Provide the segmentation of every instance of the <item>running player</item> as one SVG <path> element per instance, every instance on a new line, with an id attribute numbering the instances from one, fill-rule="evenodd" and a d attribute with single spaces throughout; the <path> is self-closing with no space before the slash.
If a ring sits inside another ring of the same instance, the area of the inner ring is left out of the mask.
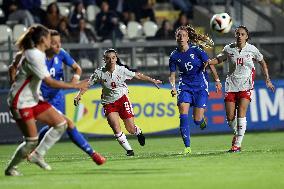
<path id="1" fill-rule="evenodd" d="M 247 42 L 250 38 L 248 29 L 245 26 L 241 25 L 236 28 L 235 33 L 235 42 L 230 44 L 226 45 L 221 53 L 215 58 L 210 61 L 210 65 L 218 64 L 226 60 L 229 65 L 228 68 L 229 68 L 226 80 L 225 87 L 225 100 L 226 114 L 227 120 L 229 127 L 233 130 L 234 134 L 232 141 L 232 146 L 229 152 L 241 152 L 241 146 L 246 129 L 247 125 L 246 116 L 247 109 L 249 104 L 251 100 L 251 95 L 254 87 L 255 69 L 254 62 L 258 62 L 260 64 L 265 78 L 266 86 L 274 92 L 275 88 L 270 79 L 266 62 L 264 61 L 263 56 L 255 46 Z"/>
<path id="2" fill-rule="evenodd" d="M 19 145 L 8 164 L 5 170 L 5 176 L 18 176 L 22 175 L 17 169 L 17 165 L 24 160 L 27 156 L 36 146 L 38 142 L 36 120 L 52 126 L 53 128 L 44 140 L 47 146 L 53 145 L 62 135 L 67 127 L 67 123 L 63 116 L 59 113 L 48 103 L 44 101 L 39 90 L 42 79 L 50 86 L 56 88 L 62 88 L 87 89 L 89 85 L 87 81 L 76 84 L 53 80 L 50 75 L 45 64 L 45 50 L 50 48 L 50 34 L 48 29 L 41 25 L 33 25 L 17 40 L 17 45 L 23 55 L 21 59 L 15 79 L 8 95 L 8 103 L 12 115 L 24 136 L 24 141 Z"/>
<path id="3" fill-rule="evenodd" d="M 178 47 L 171 53 L 169 61 L 170 75 L 169 79 L 172 86 L 171 94 L 174 96 L 178 93 L 177 99 L 177 103 L 180 115 L 180 130 L 183 140 L 185 147 L 183 154 L 186 155 L 191 153 L 190 143 L 190 139 L 189 120 L 188 114 L 190 106 L 194 107 L 193 108 L 193 115 L 194 123 L 200 126 L 201 129 L 205 129 L 207 124 L 204 117 L 204 112 L 207 105 L 208 95 L 208 78 L 207 73 L 204 66 L 209 60 L 208 56 L 204 50 L 198 46 L 202 45 L 211 46 L 213 45 L 213 41 L 207 36 L 196 33 L 195 29 L 191 26 L 182 26 L 176 29 L 176 39 Z M 214 66 L 210 66 L 214 78 L 216 82 L 217 91 L 221 89 L 222 86 Z M 176 89 L 175 84 L 175 80 L 177 68 L 178 66 L 179 72 L 179 81 L 178 92 Z"/>
<path id="4" fill-rule="evenodd" d="M 129 80 L 135 78 L 141 80 L 148 81 L 154 83 L 159 89 L 158 84 L 163 83 L 159 80 L 156 80 L 140 73 L 129 69 L 121 64 L 117 54 L 114 49 L 107 49 L 104 54 L 104 60 L 106 64 L 104 67 L 99 68 L 94 71 L 89 80 L 90 84 L 99 83 L 102 87 L 101 102 L 104 108 L 105 114 L 108 122 L 113 131 L 116 138 L 119 143 L 126 151 L 126 156 L 133 156 L 134 153 L 125 135 L 121 130 L 119 120 L 119 116 L 123 121 L 127 131 L 132 134 L 136 135 L 141 146 L 145 146 L 145 138 L 141 130 L 134 122 L 134 115 L 133 111 L 132 106 L 127 96 L 128 90 L 125 80 Z M 86 91 L 81 90 L 75 98 L 73 104 L 78 105 L 82 94 Z"/>
<path id="5" fill-rule="evenodd" d="M 50 74 L 53 79 L 60 81 L 64 80 L 63 68 L 63 64 L 67 65 L 67 66 L 72 68 L 74 72 L 71 83 L 77 83 L 80 79 L 81 72 L 82 72 L 80 67 L 74 60 L 65 50 L 61 48 L 61 41 L 59 33 L 55 30 L 50 30 L 51 38 L 51 48 L 46 51 L 46 55 L 47 57 L 46 61 L 46 65 Z M 79 133 L 73 122 L 68 118 L 64 116 L 68 124 L 67 133 L 69 137 L 72 141 L 75 144 L 92 158 L 94 162 L 98 165 L 102 164 L 107 160 L 97 152 L 95 152 L 81 133 Z M 52 105 L 59 111 L 63 114 L 65 113 L 65 100 L 64 95 L 62 90 L 49 87 L 45 82 L 42 82 L 41 89 L 44 99 Z M 50 168 L 44 160 L 43 158 L 37 158 L 35 157 L 38 156 L 42 157 L 46 154 L 46 150 L 40 150 L 44 144 L 39 144 L 36 150 L 29 156 L 28 161 L 36 163 L 43 169 Z M 40 142 L 49 128 L 49 126 L 45 126 L 40 130 L 39 135 L 39 140 Z M 37 160 L 41 159 L 41 161 Z"/>

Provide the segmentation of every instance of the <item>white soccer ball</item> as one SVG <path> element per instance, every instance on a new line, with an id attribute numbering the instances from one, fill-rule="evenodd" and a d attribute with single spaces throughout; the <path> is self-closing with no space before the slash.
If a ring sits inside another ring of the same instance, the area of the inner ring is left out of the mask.
<path id="1" fill-rule="evenodd" d="M 211 29 L 220 33 L 227 33 L 231 30 L 232 24 L 232 19 L 230 15 L 226 13 L 221 13 L 213 15 L 210 21 L 210 25 Z"/>

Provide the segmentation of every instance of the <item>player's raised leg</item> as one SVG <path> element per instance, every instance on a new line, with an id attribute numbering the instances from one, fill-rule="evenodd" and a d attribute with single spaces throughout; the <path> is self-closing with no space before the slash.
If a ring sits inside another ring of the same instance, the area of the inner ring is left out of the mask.
<path id="1" fill-rule="evenodd" d="M 131 134 L 133 134 L 137 136 L 138 141 L 141 146 L 144 146 L 145 144 L 145 138 L 144 134 L 143 134 L 141 129 L 136 125 L 135 125 L 134 121 L 134 117 L 130 117 L 132 118 L 124 119 L 123 120 L 123 121 L 127 131 Z"/>
<path id="2" fill-rule="evenodd" d="M 101 165 L 105 163 L 106 159 L 106 158 L 101 155 L 97 152 L 95 152 L 95 151 L 84 137 L 77 129 L 74 124 L 69 118 L 65 117 L 65 120 L 66 118 L 68 124 L 67 133 L 72 142 L 75 144 L 82 150 L 90 156 L 97 165 Z"/>
<path id="3" fill-rule="evenodd" d="M 114 133 L 114 135 L 119 143 L 126 151 L 126 155 L 131 156 L 135 155 L 127 139 L 125 134 L 121 131 L 121 129 L 119 121 L 119 114 L 116 112 L 112 112 L 107 115 L 107 120 Z"/>
<path id="4" fill-rule="evenodd" d="M 5 170 L 5 175 L 8 176 L 22 176 L 22 173 L 17 170 L 17 165 L 27 158 L 28 154 L 35 148 L 38 142 L 37 132 L 37 128 L 34 119 L 31 119 L 27 121 L 18 120 L 17 123 L 18 127 L 20 128 L 24 135 L 24 142 L 21 143 L 17 148 L 9 161 L 7 166 Z"/>

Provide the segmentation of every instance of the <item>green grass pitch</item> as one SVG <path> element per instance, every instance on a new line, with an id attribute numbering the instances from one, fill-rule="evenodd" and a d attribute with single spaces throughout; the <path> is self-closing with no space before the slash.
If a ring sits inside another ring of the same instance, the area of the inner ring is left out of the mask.
<path id="1" fill-rule="evenodd" d="M 15 149 L 17 145 L 0 145 L 0 167 L 1 171 L 0 180 L 0 189 L 7 189 L 22 188 L 37 189 L 53 188 L 68 189 L 92 188 L 99 189 L 182 189 L 202 188 L 219 189 L 265 189 L 269 188 L 274 189 L 284 189 L 284 132 L 275 132 L 271 133 L 247 133 L 243 143 L 243 152 L 231 154 L 225 152 L 230 147 L 231 135 L 217 135 L 195 136 L 191 137 L 192 147 L 192 154 L 188 156 L 178 155 L 183 149 L 182 141 L 180 137 L 168 137 L 160 138 L 148 136 L 145 147 L 140 147 L 136 139 L 130 136 L 130 142 L 135 152 L 135 157 L 126 157 L 123 150 L 114 139 L 102 140 L 91 140 L 90 142 L 94 148 L 108 158 L 107 163 L 102 166 L 98 166 L 92 162 L 90 158 L 69 141 L 58 143 L 49 151 L 46 157 L 46 161 L 52 166 L 53 171 L 43 171 L 35 165 L 27 163 L 23 163 L 19 166 L 19 170 L 25 175 L 22 177 L 4 177 L 4 168 L 8 159 Z"/>

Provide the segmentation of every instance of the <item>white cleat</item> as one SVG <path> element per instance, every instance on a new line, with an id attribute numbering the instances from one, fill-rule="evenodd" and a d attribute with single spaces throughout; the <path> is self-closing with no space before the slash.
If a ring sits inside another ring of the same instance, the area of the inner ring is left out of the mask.
<path id="1" fill-rule="evenodd" d="M 47 164 L 42 156 L 34 151 L 27 157 L 29 158 L 27 158 L 29 162 L 34 163 L 40 167 L 41 168 L 45 170 L 52 170 L 51 166 Z"/>
<path id="2" fill-rule="evenodd" d="M 23 174 L 19 172 L 15 166 L 13 166 L 13 167 L 8 169 L 8 167 L 5 171 L 5 176 L 23 176 Z"/>

